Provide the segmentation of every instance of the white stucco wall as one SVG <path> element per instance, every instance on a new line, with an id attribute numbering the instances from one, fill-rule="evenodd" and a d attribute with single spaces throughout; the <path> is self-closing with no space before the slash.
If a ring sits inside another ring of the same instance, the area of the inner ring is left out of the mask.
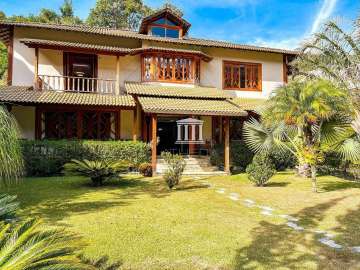
<path id="1" fill-rule="evenodd" d="M 207 63 L 202 61 L 201 68 L 201 85 L 214 86 L 221 90 L 223 86 L 223 61 L 234 61 L 243 62 L 260 63 L 262 66 L 262 91 L 253 91 L 231 90 L 223 90 L 228 93 L 238 97 L 259 98 L 266 98 L 278 87 L 283 85 L 283 63 L 281 54 L 239 51 L 226 49 L 208 49 L 207 53 L 213 56 L 213 60 Z"/>
<path id="2" fill-rule="evenodd" d="M 11 112 L 15 117 L 18 123 L 20 130 L 20 137 L 23 139 L 34 139 L 35 137 L 35 107 L 25 106 L 17 106 L 13 105 L 12 108 Z"/>

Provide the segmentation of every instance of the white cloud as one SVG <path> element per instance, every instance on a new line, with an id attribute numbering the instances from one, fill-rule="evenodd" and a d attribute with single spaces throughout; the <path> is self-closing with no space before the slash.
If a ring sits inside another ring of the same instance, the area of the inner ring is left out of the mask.
<path id="1" fill-rule="evenodd" d="M 252 44 L 259 46 L 274 48 L 285 49 L 295 49 L 300 47 L 302 38 L 294 37 L 292 37 L 290 38 L 278 40 L 265 40 L 261 38 L 258 38 L 254 40 Z"/>
<path id="2" fill-rule="evenodd" d="M 312 25 L 311 31 L 311 35 L 312 34 L 318 31 L 321 24 L 325 22 L 332 14 L 334 10 L 337 3 L 337 0 L 324 0 L 324 1 L 319 12 L 318 13 Z"/>

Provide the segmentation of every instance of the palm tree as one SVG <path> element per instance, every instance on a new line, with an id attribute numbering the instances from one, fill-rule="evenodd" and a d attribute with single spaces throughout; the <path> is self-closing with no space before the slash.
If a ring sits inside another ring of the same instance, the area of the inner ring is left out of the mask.
<path id="1" fill-rule="evenodd" d="M 72 236 L 64 234 L 63 232 L 54 230 L 42 231 L 38 231 L 38 221 L 32 219 L 13 226 L 10 224 L 0 224 L 0 270 L 44 270 L 57 269 L 68 270 L 91 269 L 80 262 L 74 255 L 75 246 L 71 245 L 73 238 Z"/>
<path id="2" fill-rule="evenodd" d="M 301 53 L 293 63 L 294 70 L 296 75 L 314 78 L 314 77 L 327 79 L 344 89 L 348 89 L 353 98 L 354 103 L 359 104 L 360 100 L 359 90 L 360 88 L 360 34 L 360 16 L 354 24 L 352 28 L 348 31 L 343 30 L 339 23 L 332 21 L 325 24 L 320 32 L 314 34 L 313 38 L 304 44 Z"/>
<path id="3" fill-rule="evenodd" d="M 324 80 L 315 80 L 317 81 L 303 82 L 295 81 L 277 90 L 274 96 L 270 98 L 265 109 L 262 113 L 262 123 L 252 119 L 244 124 L 244 138 L 247 143 L 255 152 L 268 151 L 273 147 L 292 152 L 298 160 L 300 173 L 303 167 L 310 167 L 313 184 L 313 190 L 317 192 L 316 178 L 317 168 L 317 164 L 322 161 L 326 152 L 331 150 L 336 151 L 345 159 L 352 160 L 360 160 L 360 142 L 352 121 L 351 108 L 348 101 L 348 97 L 345 91 Z"/>

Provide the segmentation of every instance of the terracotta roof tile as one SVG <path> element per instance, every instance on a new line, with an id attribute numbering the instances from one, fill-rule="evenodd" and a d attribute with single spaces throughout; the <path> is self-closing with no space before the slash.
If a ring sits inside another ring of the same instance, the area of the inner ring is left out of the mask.
<path id="1" fill-rule="evenodd" d="M 241 107 L 242 109 L 252 111 L 256 111 L 262 108 L 265 104 L 267 100 L 267 99 L 246 98 L 245 98 L 234 98 L 236 99 L 232 99 L 232 102 Z"/>
<path id="2" fill-rule="evenodd" d="M 127 95 L 121 95 L 117 96 L 113 95 L 91 94 L 83 93 L 59 92 L 53 91 L 36 91 L 31 88 L 33 87 L 8 86 L 0 87 L 0 102 L 18 103 L 25 104 L 53 104 L 76 105 L 84 105 L 126 107 L 135 107 L 135 101 L 131 96 Z"/>
<path id="3" fill-rule="evenodd" d="M 208 115 L 231 116 L 247 116 L 247 112 L 241 109 L 227 100 L 201 99 L 177 98 L 153 97 L 146 97 L 140 96 L 138 99 L 144 111 L 148 113 L 171 114 L 194 115 Z"/>
<path id="4" fill-rule="evenodd" d="M 185 37 L 181 39 L 158 37 L 147 35 L 137 33 L 133 31 L 116 29 L 112 28 L 96 27 L 85 25 L 70 25 L 48 24 L 43 23 L 23 22 L 18 22 L 0 21 L 0 26 L 9 26 L 28 27 L 35 28 L 50 29 L 62 31 L 67 31 L 88 33 L 102 35 L 119 37 L 130 38 L 141 40 L 148 40 L 176 44 L 191 45 L 207 47 L 227 48 L 234 49 L 254 51 L 276 53 L 296 55 L 300 53 L 297 51 L 265 47 L 256 46 L 241 44 L 232 43 L 224 41 L 190 38 L 192 37 Z"/>
<path id="5" fill-rule="evenodd" d="M 170 85 L 172 86 L 165 85 L 149 83 L 129 82 L 125 82 L 125 88 L 127 93 L 137 95 L 153 96 L 174 97 L 194 98 L 218 99 L 226 99 L 231 97 L 224 92 L 215 88 L 210 87 L 192 86 L 184 86 L 180 85 L 178 86 Z"/>

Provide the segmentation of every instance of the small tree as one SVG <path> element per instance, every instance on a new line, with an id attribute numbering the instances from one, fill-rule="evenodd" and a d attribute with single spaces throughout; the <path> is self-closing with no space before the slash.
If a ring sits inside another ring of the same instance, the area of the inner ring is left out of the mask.
<path id="1" fill-rule="evenodd" d="M 259 153 L 254 156 L 253 161 L 246 169 L 246 171 L 249 176 L 249 180 L 255 184 L 257 186 L 264 186 L 275 173 L 276 173 L 275 166 L 272 162 L 270 156 L 265 152 L 261 152 L 263 153 Z"/>
<path id="2" fill-rule="evenodd" d="M 186 163 L 182 156 L 181 155 L 173 154 L 169 153 L 171 152 L 163 152 L 161 155 L 163 159 L 164 159 L 168 166 L 168 168 L 165 173 L 164 176 L 165 181 L 171 190 L 174 186 L 178 185 L 186 165 Z"/>

